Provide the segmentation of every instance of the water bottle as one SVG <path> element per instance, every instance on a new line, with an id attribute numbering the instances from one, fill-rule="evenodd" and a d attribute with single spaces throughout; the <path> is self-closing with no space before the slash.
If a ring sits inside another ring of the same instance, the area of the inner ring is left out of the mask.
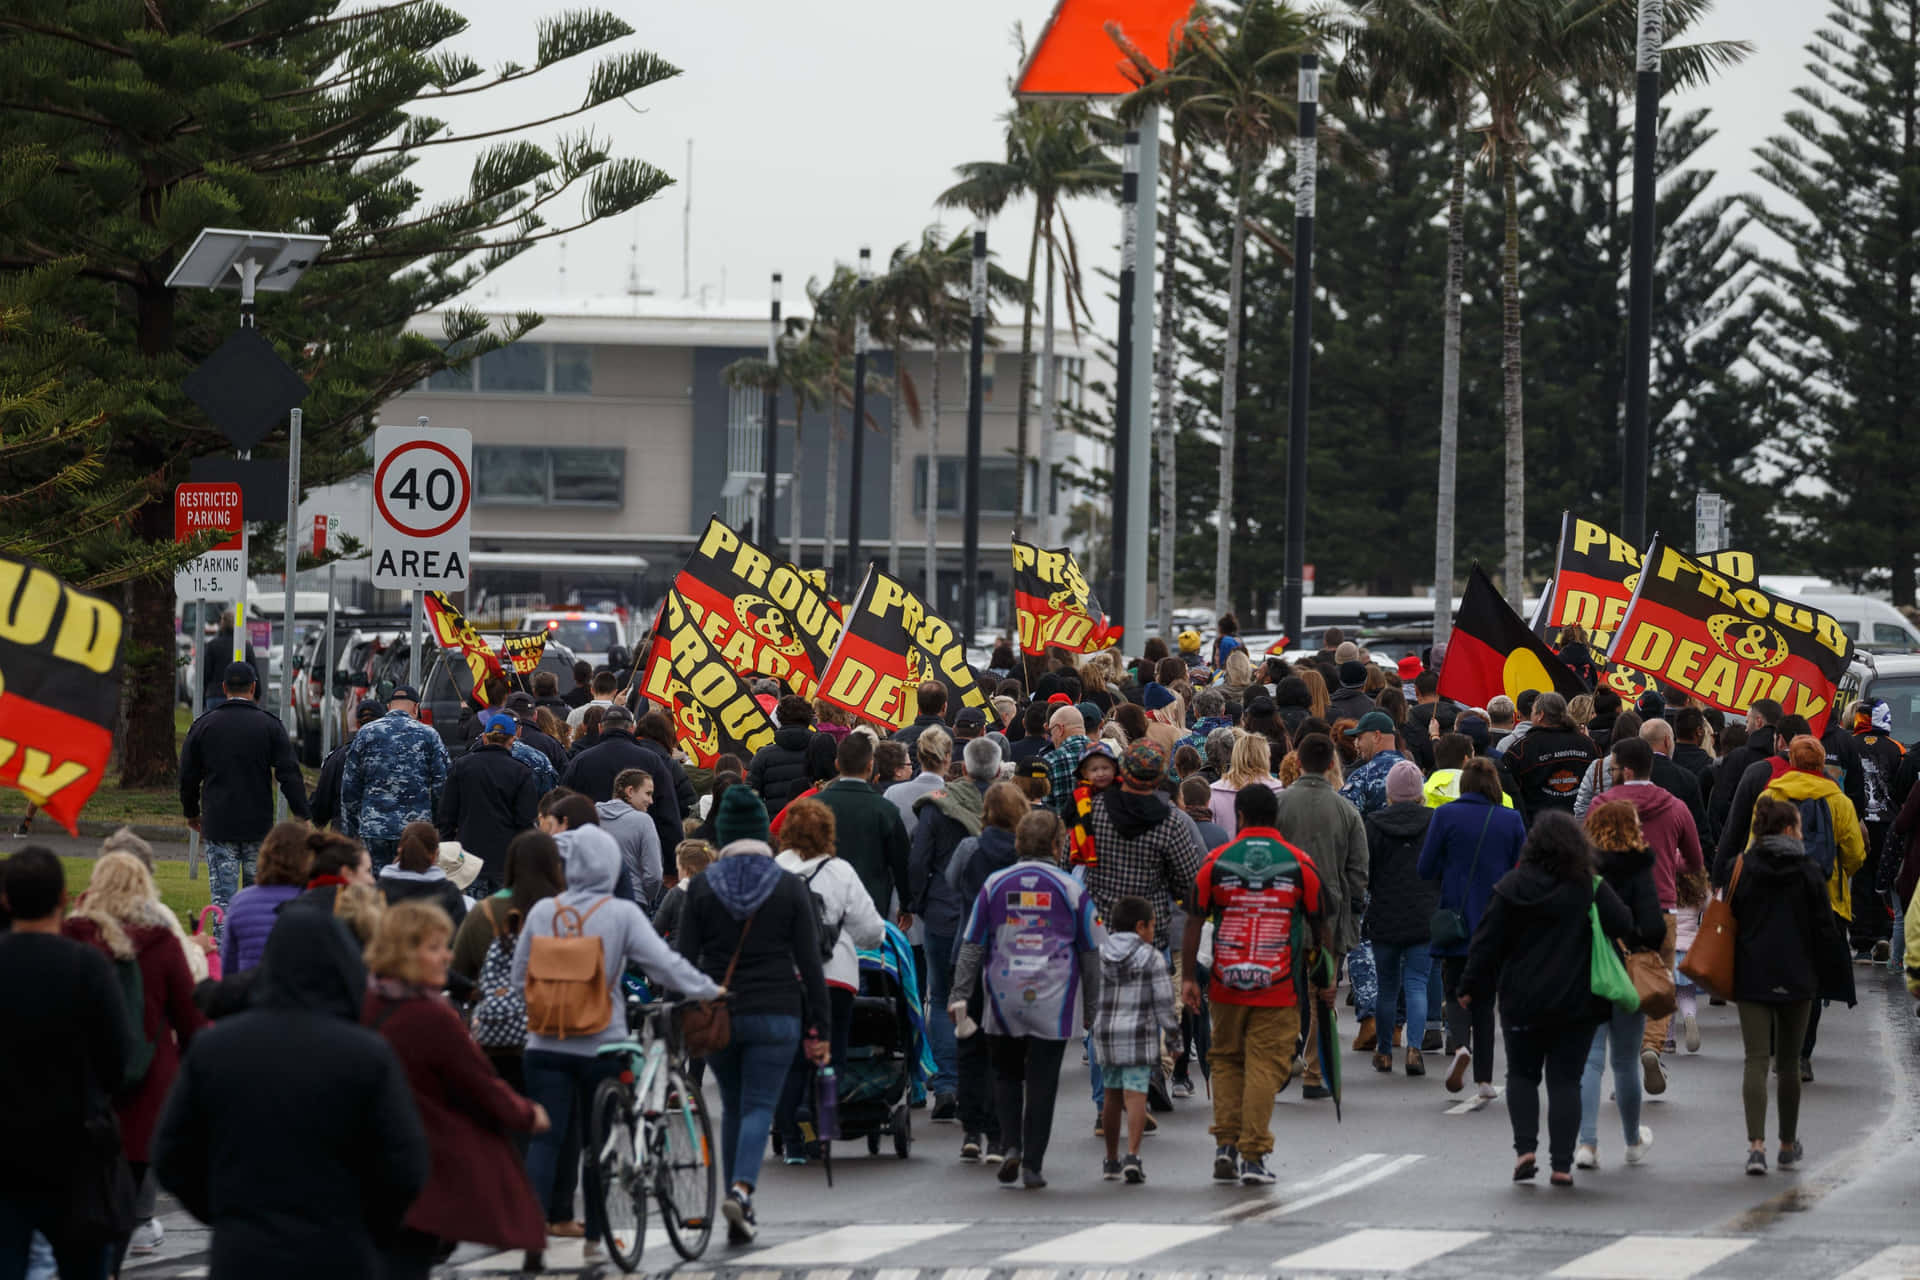
<path id="1" fill-rule="evenodd" d="M 831 1064 L 818 1068 L 815 1074 L 814 1125 L 817 1141 L 828 1142 L 837 1140 L 841 1137 L 838 1122 L 838 1089 L 836 1076 Z"/>

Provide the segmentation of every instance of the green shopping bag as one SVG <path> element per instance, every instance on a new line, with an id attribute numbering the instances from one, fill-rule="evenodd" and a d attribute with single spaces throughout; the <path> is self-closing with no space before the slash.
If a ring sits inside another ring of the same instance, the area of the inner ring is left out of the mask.
<path id="1" fill-rule="evenodd" d="M 1616 945 L 1604 932 L 1595 899 L 1589 910 L 1590 925 L 1592 934 L 1590 969 L 1590 988 L 1593 994 L 1606 999 L 1623 1013 L 1638 1012 L 1640 1005 L 1639 996 L 1627 972 Z M 1602 878 L 1595 876 L 1594 881 L 1596 894 Z"/>

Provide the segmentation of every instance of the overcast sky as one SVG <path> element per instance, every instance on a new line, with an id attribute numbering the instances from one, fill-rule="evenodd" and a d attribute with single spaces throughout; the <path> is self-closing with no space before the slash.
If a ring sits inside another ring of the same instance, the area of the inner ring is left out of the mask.
<path id="1" fill-rule="evenodd" d="M 665 297 L 681 294 L 683 201 L 692 191 L 691 287 L 735 301 L 764 298 L 769 272 L 784 271 L 791 299 L 805 282 L 870 243 L 881 266 L 889 250 L 938 220 L 957 232 L 965 217 L 933 206 L 957 163 L 1000 155 L 1000 115 L 1010 106 L 1006 82 L 1017 61 L 1010 34 L 1017 21 L 1036 37 L 1053 0 L 974 0 L 960 7 L 919 0 L 701 0 L 691 3 L 646 2 L 613 4 L 638 30 L 631 42 L 681 67 L 683 75 L 586 117 L 619 154 L 645 158 L 682 182 L 626 218 L 533 250 L 494 276 L 482 292 L 507 303 L 623 293 L 636 243 L 639 278 Z M 1722 172 L 1721 189 L 1751 189 L 1752 148 L 1779 129 L 1794 86 L 1806 82 L 1804 47 L 1827 6 L 1817 0 L 1722 0 L 1698 38 L 1747 38 L 1757 46 L 1749 61 L 1684 99 L 1711 107 L 1718 136 L 1697 161 Z M 459 45 L 484 65 L 531 60 L 535 23 L 576 0 L 451 0 L 473 23 Z M 464 130 L 546 115 L 581 91 L 592 57 L 547 72 L 480 108 L 445 114 Z M 1014 209 L 990 230 L 995 253 L 1023 265 L 1030 210 Z M 417 171 L 437 196 L 462 187 L 470 154 L 436 156 Z M 1093 206 L 1074 211 L 1082 246 L 1117 240 L 1117 212 Z M 690 184 L 685 153 L 695 144 Z"/>

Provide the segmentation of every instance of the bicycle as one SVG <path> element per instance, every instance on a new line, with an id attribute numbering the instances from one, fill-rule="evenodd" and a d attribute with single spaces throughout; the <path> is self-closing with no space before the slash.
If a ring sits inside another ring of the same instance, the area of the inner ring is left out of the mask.
<path id="1" fill-rule="evenodd" d="M 593 1096 L 588 1129 L 607 1225 L 606 1251 L 624 1273 L 636 1271 L 644 1248 L 648 1196 L 656 1199 L 669 1242 L 684 1260 L 698 1260 L 710 1243 L 718 1190 L 718 1174 L 709 1119 L 700 1094 L 683 1075 L 671 1015 L 684 1001 L 656 1001 L 637 1004 L 637 1019 L 630 1014 L 628 1027 L 640 1026 L 639 1038 L 603 1045 L 598 1054 L 627 1059 L 619 1075 L 601 1081 Z"/>

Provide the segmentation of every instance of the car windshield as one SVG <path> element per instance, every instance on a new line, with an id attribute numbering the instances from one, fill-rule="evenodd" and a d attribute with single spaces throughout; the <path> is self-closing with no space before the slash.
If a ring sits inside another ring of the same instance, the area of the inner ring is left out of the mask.
<path id="1" fill-rule="evenodd" d="M 614 625 L 611 619 L 583 618 L 550 620 L 545 625 L 549 638 L 577 652 L 604 653 L 615 641 Z"/>
<path id="2" fill-rule="evenodd" d="M 1891 708 L 1893 735 L 1901 744 L 1911 744 L 1920 738 L 1920 673 L 1895 677 L 1883 676 L 1872 681 L 1870 695 L 1886 702 Z"/>

